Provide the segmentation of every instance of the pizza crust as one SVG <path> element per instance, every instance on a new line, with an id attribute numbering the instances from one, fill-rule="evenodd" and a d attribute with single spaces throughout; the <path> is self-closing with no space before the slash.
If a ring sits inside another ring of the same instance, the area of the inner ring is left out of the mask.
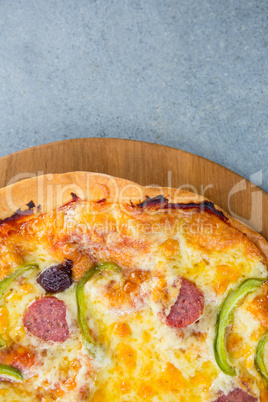
<path id="1" fill-rule="evenodd" d="M 134 182 L 127 180 L 103 174 L 78 171 L 61 174 L 50 174 L 39 176 L 21 181 L 0 189 L 0 219 L 3 220 L 9 217 L 17 211 L 25 211 L 27 205 L 31 200 L 44 213 L 59 208 L 64 204 L 72 200 L 72 193 L 84 200 L 93 201 L 97 201 L 104 199 L 110 203 L 117 202 L 121 204 L 129 204 L 131 200 L 133 204 L 137 204 L 145 200 L 147 197 L 152 198 L 161 195 L 169 200 L 170 203 L 199 203 L 210 200 L 202 196 L 183 190 L 173 188 L 159 187 L 151 187 L 141 186 Z M 264 256 L 268 265 L 268 243 L 265 238 L 246 225 L 231 216 L 218 206 L 214 204 L 216 210 L 223 213 L 227 219 L 226 223 L 233 228 L 244 234 L 250 241 L 254 243 Z"/>

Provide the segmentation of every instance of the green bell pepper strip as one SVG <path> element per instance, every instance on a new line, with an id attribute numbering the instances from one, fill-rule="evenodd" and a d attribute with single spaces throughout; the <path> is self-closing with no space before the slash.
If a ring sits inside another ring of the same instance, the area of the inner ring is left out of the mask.
<path id="1" fill-rule="evenodd" d="M 82 278 L 78 283 L 76 289 L 77 311 L 78 321 L 82 336 L 83 339 L 88 346 L 90 345 L 97 346 L 90 333 L 90 332 L 86 317 L 86 312 L 87 308 L 84 295 L 84 287 L 88 280 L 98 273 L 104 270 L 109 271 L 121 272 L 121 270 L 115 263 L 107 262 L 98 264 L 90 269 Z M 93 353 L 89 351 L 91 354 Z"/>
<path id="2" fill-rule="evenodd" d="M 2 364 L 0 364 L 0 375 L 2 374 L 7 375 L 13 377 L 18 380 L 21 380 L 22 382 L 23 378 L 22 373 L 16 368 L 8 365 Z"/>
<path id="3" fill-rule="evenodd" d="M 4 294 L 13 281 L 19 276 L 21 275 L 28 270 L 35 268 L 39 268 L 40 267 L 36 264 L 25 264 L 8 276 L 1 281 L 0 282 L 0 300 L 1 300 Z M 2 348 L 6 346 L 6 342 L 0 337 L 0 348 Z"/>
<path id="4" fill-rule="evenodd" d="M 228 359 L 228 355 L 226 350 L 225 339 L 226 328 L 231 322 L 233 318 L 233 311 L 237 306 L 239 302 L 243 300 L 248 294 L 254 292 L 263 282 L 267 280 L 267 278 L 264 279 L 250 278 L 241 283 L 238 287 L 231 291 L 223 302 L 219 310 L 217 318 L 216 327 L 216 334 L 214 342 L 214 353 L 216 361 L 220 369 L 226 374 L 232 376 L 236 376 L 236 371 L 230 364 Z"/>
<path id="5" fill-rule="evenodd" d="M 39 268 L 40 267 L 36 264 L 26 264 L 21 267 L 5 278 L 1 281 L 0 282 L 0 300 L 1 300 L 4 294 L 13 281 L 19 276 L 21 275 L 28 270 L 35 268 Z M 4 374 L 10 376 L 11 376 L 19 380 L 23 380 L 23 377 L 21 371 L 11 366 L 3 364 L 0 364 L 0 374 Z M 6 342 L 0 337 L 0 348 L 2 348 L 6 346 Z"/>
<path id="6" fill-rule="evenodd" d="M 5 346 L 6 348 L 6 343 L 4 339 L 0 336 L 0 349 L 4 348 Z"/>
<path id="7" fill-rule="evenodd" d="M 17 277 L 21 275 L 29 269 L 38 268 L 40 267 L 36 264 L 27 264 L 25 265 L 15 271 L 0 282 L 0 299 L 1 299 L 8 288 L 11 284 Z"/>
<path id="8" fill-rule="evenodd" d="M 256 368 L 262 376 L 263 377 L 268 381 L 268 372 L 264 362 L 264 349 L 268 340 L 268 336 L 266 332 L 259 341 L 256 349 L 255 362 L 255 366 Z"/>

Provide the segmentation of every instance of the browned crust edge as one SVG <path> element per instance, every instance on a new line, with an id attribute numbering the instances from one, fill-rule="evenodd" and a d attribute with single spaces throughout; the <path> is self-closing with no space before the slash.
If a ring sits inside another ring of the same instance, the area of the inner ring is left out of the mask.
<path id="1" fill-rule="evenodd" d="M 198 204 L 210 200 L 199 195 L 179 189 L 162 187 L 145 187 L 131 181 L 107 175 L 96 173 L 78 171 L 61 174 L 51 174 L 35 177 L 15 183 L 9 186 L 0 189 L 0 219 L 3 220 L 9 217 L 19 209 L 24 211 L 31 200 L 36 206 L 40 205 L 42 212 L 47 212 L 58 208 L 72 199 L 72 192 L 81 198 L 91 201 L 97 201 L 104 199 L 110 202 L 128 203 L 132 201 L 134 205 L 142 202 L 148 197 L 152 198 L 161 195 L 169 200 L 170 203 L 194 203 Z M 231 216 L 217 205 L 213 204 L 216 210 L 224 214 L 227 219 L 226 223 L 235 229 L 246 235 L 249 240 L 255 244 L 265 257 L 268 264 L 268 243 L 263 236 L 241 222 Z"/>

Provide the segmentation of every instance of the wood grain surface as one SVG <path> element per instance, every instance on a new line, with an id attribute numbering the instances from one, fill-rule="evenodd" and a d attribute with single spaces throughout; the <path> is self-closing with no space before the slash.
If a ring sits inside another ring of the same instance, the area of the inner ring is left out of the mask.
<path id="1" fill-rule="evenodd" d="M 211 161 L 184 151 L 164 146 L 137 141 L 115 139 L 93 138 L 84 138 L 51 143 L 31 148 L 0 158 L 0 188 L 16 181 L 42 174 L 53 173 L 62 173 L 70 171 L 78 171 L 82 170 L 103 173 L 132 180 L 142 185 L 155 185 L 168 187 L 183 188 L 204 195 L 232 215 L 246 223 L 268 238 L 268 216 L 266 212 L 268 205 L 268 194 L 237 174 Z"/>

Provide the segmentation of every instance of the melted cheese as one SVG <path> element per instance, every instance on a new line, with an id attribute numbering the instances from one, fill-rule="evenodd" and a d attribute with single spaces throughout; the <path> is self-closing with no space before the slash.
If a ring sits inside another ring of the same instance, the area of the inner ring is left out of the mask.
<path id="1" fill-rule="evenodd" d="M 255 397 L 264 398 L 264 386 L 254 366 L 253 357 L 257 342 L 264 330 L 260 323 L 247 308 L 252 299 L 251 295 L 236 311 L 232 326 L 228 331 L 227 346 L 232 362 L 238 373 L 237 377 L 229 377 L 220 371 L 214 358 L 213 346 L 217 313 L 222 302 L 230 290 L 249 277 L 266 277 L 267 273 L 262 257 L 256 248 L 242 236 L 216 217 L 207 216 L 205 212 L 176 211 L 170 215 L 161 212 L 153 215 L 142 213 L 138 215 L 115 206 L 109 209 L 93 203 L 78 202 L 59 211 L 30 219 L 14 232 L 0 237 L 0 273 L 3 277 L 14 270 L 23 262 L 38 262 L 41 271 L 68 258 L 74 262 L 73 272 L 76 281 L 97 261 L 114 261 L 121 267 L 122 273 L 104 272 L 91 279 L 85 286 L 85 296 L 88 307 L 87 320 L 97 344 L 95 359 L 91 358 L 83 344 L 77 320 L 77 309 L 75 296 L 76 282 L 65 291 L 54 295 L 66 304 L 70 337 L 63 343 L 44 342 L 27 332 L 23 325 L 23 314 L 29 304 L 38 298 L 46 296 L 44 290 L 36 283 L 37 271 L 29 271 L 15 281 L 7 291 L 0 307 L 0 335 L 7 341 L 8 349 L 0 351 L 0 362 L 19 363 L 24 375 L 24 381 L 10 383 L 2 381 L 0 385 L 0 401 L 63 401 L 86 400 L 91 402 L 180 401 L 215 401 L 221 392 L 226 394 L 246 381 Z M 161 317 L 169 313 L 179 294 L 182 276 L 193 282 L 204 295 L 205 305 L 203 314 L 197 322 L 182 330 L 168 327 Z"/>

